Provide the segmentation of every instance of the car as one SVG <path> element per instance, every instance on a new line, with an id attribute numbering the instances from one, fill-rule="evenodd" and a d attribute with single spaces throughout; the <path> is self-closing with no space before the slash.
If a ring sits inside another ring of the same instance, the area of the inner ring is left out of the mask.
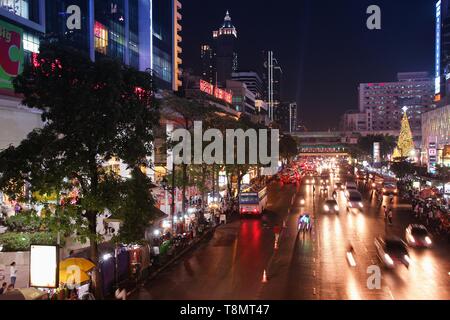
<path id="1" fill-rule="evenodd" d="M 398 193 L 398 189 L 395 183 L 385 182 L 382 186 L 382 190 L 383 194 L 387 194 L 388 195 L 393 194 L 397 195 Z"/>
<path id="2" fill-rule="evenodd" d="M 316 179 L 312 177 L 306 177 L 305 179 L 305 183 L 311 185 L 316 183 Z"/>
<path id="3" fill-rule="evenodd" d="M 306 202 L 306 201 L 304 197 L 300 197 L 300 202 L 299 200 L 300 206 L 304 207 L 302 206 L 305 206 Z"/>
<path id="4" fill-rule="evenodd" d="M 352 211 L 360 212 L 364 207 L 362 196 L 360 192 L 355 190 L 349 190 L 351 191 L 347 191 L 347 212 L 354 212 Z"/>
<path id="5" fill-rule="evenodd" d="M 342 183 L 341 182 L 337 182 L 334 184 L 334 188 L 337 190 L 343 190 L 344 187 Z"/>
<path id="6" fill-rule="evenodd" d="M 407 227 L 405 233 L 406 242 L 407 242 L 409 246 L 413 247 L 430 248 L 433 244 L 432 238 L 430 234 L 425 226 L 416 224 L 412 224 Z"/>
<path id="7" fill-rule="evenodd" d="M 334 199 L 329 199 L 324 202 L 323 209 L 325 212 L 334 213 L 339 213 L 339 206 L 336 200 Z"/>
<path id="8" fill-rule="evenodd" d="M 379 237 L 375 239 L 375 244 L 377 255 L 382 263 L 386 268 L 393 269 L 399 265 L 403 265 L 408 268 L 411 263 L 411 259 L 407 248 L 407 244 L 399 238 L 385 238 Z"/>

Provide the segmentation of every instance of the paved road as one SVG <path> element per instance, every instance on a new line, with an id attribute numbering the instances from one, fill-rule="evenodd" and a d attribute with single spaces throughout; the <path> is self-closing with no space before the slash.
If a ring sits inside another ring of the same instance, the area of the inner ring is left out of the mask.
<path id="1" fill-rule="evenodd" d="M 153 299 L 160 300 L 173 299 L 228 300 L 279 299 L 287 300 L 340 299 L 448 299 L 450 295 L 450 267 L 449 244 L 437 242 L 432 250 L 411 250 L 413 263 L 409 269 L 403 268 L 392 271 L 382 270 L 381 289 L 370 291 L 367 287 L 367 267 L 378 264 L 373 241 L 376 236 L 385 234 L 403 236 L 406 225 L 412 221 L 408 206 L 395 201 L 394 222 L 392 226 L 385 226 L 382 210 L 370 196 L 368 192 L 364 193 L 364 214 L 347 214 L 344 193 L 339 194 L 340 214 L 325 213 L 321 208 L 327 195 L 320 196 L 316 187 L 317 196 L 313 196 L 312 185 L 282 185 L 274 182 L 269 189 L 269 210 L 264 220 L 244 219 L 219 228 L 211 241 L 206 242 L 172 267 L 166 270 L 144 288 L 132 296 L 133 299 Z M 314 229 L 310 235 L 298 235 L 296 228 L 297 217 L 304 212 L 310 212 L 314 217 Z M 349 242 L 355 247 L 357 266 L 351 269 L 346 258 L 346 249 Z M 284 227 L 276 250 L 273 228 L 276 224 Z M 306 206 L 300 207 L 300 197 L 306 198 Z M 262 282 L 265 270 L 268 282 Z"/>

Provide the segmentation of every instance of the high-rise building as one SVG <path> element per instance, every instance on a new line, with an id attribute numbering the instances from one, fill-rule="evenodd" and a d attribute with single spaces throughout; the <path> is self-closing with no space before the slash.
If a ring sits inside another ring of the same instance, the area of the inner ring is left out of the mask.
<path id="1" fill-rule="evenodd" d="M 367 131 L 372 132 L 398 132 L 400 128 L 403 111 L 406 107 L 411 127 L 416 141 L 420 141 L 421 133 L 421 115 L 425 112 L 435 108 L 434 95 L 434 80 L 425 72 L 415 72 L 413 73 L 398 73 L 398 82 L 380 83 L 370 83 L 360 84 L 359 89 L 359 112 L 366 114 Z"/>
<path id="2" fill-rule="evenodd" d="M 245 83 L 247 87 L 250 91 L 254 93 L 257 99 L 263 99 L 264 97 L 264 93 L 263 82 L 261 78 L 257 72 L 253 71 L 238 71 L 232 73 L 232 78 L 233 80 Z"/>
<path id="3" fill-rule="evenodd" d="M 282 131 L 286 133 L 292 133 L 297 131 L 298 125 L 297 107 L 297 103 L 293 102 L 289 102 L 287 103 L 281 103 L 278 108 L 274 109 L 274 116 L 276 121 L 280 126 Z"/>
<path id="4" fill-rule="evenodd" d="M 232 79 L 232 73 L 238 69 L 238 56 L 236 48 L 237 36 L 237 31 L 232 22 L 229 12 L 227 11 L 223 24 L 219 29 L 213 32 L 215 62 L 215 69 L 216 83 L 220 86 L 226 86 L 226 81 Z"/>
<path id="5" fill-rule="evenodd" d="M 214 80 L 216 79 L 215 72 L 216 72 L 215 65 L 215 53 L 213 49 L 210 45 L 206 44 L 201 46 L 201 54 L 202 74 L 201 76 L 203 80 L 209 82 L 209 83 L 214 85 L 216 81 Z"/>
<path id="6" fill-rule="evenodd" d="M 93 60 L 102 56 L 114 57 L 123 63 L 143 71 L 152 70 L 158 88 L 177 91 L 181 84 L 181 55 L 182 51 L 180 46 L 182 39 L 180 34 L 182 30 L 180 23 L 182 17 L 180 11 L 182 7 L 179 0 L 105 0 L 101 1 L 87 0 L 57 0 L 46 2 L 46 15 L 47 33 L 56 35 L 71 43 L 79 49 L 86 51 Z M 81 24 L 80 29 L 69 30 L 67 26 L 68 13 L 67 8 L 73 5 L 78 6 L 81 10 Z"/>
<path id="7" fill-rule="evenodd" d="M 39 38 L 45 31 L 45 0 L 34 1 L 22 0 L 0 0 L 0 151 L 10 145 L 17 145 L 26 137 L 29 132 L 38 127 L 42 126 L 41 113 L 37 110 L 33 110 L 21 105 L 21 101 L 20 97 L 15 96 L 12 83 L 12 79 L 21 73 L 25 64 L 31 62 L 31 58 L 32 54 L 38 52 L 39 46 Z"/>
<path id="8" fill-rule="evenodd" d="M 269 118 L 274 121 L 275 110 L 280 106 L 281 102 L 281 98 L 282 78 L 283 72 L 281 67 L 278 61 L 275 57 L 273 51 L 263 51 L 262 54 L 263 59 L 262 68 L 263 81 L 264 91 L 264 99 L 268 102 L 269 112 Z"/>
<path id="9" fill-rule="evenodd" d="M 123 63 L 134 67 L 142 71 L 152 70 L 159 89 L 177 90 L 180 85 L 181 47 L 181 4 L 179 0 L 104 0 L 100 1 L 88 0 L 0 0 L 0 150 L 11 144 L 19 144 L 31 130 L 42 125 L 39 112 L 20 105 L 20 99 L 14 95 L 11 79 L 22 72 L 24 64 L 32 62 L 32 54 L 39 52 L 40 38 L 45 35 L 56 37 L 82 51 L 93 60 L 106 56 L 117 59 Z M 80 19 L 71 19 L 78 10 Z"/>

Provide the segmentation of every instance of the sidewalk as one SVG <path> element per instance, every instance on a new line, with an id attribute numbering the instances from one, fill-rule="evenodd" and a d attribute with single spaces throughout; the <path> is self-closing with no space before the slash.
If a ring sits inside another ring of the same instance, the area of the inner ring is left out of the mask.
<path id="1" fill-rule="evenodd" d="M 204 241 L 212 238 L 216 229 L 221 225 L 217 225 L 207 229 L 200 235 L 195 239 L 193 239 L 191 243 L 184 247 L 180 248 L 172 254 L 164 256 L 157 264 L 153 264 L 147 271 L 148 275 L 137 283 L 135 281 L 129 280 L 121 284 L 128 288 L 128 294 L 131 295 L 136 293 L 140 288 L 144 286 L 150 281 L 159 275 L 160 273 L 168 268 L 190 251 L 195 249 L 197 245 Z M 113 296 L 109 296 L 106 300 L 113 300 L 116 298 Z M 231 221 L 228 221 L 229 224 Z M 133 288 L 130 290 L 129 288 Z"/>

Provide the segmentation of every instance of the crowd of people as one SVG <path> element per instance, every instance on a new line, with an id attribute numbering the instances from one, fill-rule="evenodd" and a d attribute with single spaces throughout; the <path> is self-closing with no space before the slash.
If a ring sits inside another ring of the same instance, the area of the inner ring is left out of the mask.
<path id="1" fill-rule="evenodd" d="M 445 236 L 450 236 L 450 227 L 449 214 L 444 208 L 448 205 L 446 200 L 442 198 L 439 202 L 435 199 L 422 199 L 416 196 L 417 197 L 413 197 L 411 201 L 412 211 L 416 219 L 417 219 L 427 226 L 431 230 L 438 234 Z"/>

